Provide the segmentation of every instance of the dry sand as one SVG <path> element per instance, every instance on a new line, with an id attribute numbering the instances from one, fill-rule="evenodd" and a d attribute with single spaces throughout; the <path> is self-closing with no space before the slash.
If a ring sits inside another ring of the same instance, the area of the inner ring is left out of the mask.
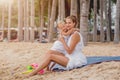
<path id="1" fill-rule="evenodd" d="M 112 62 L 105 62 L 98 64 L 90 65 L 82 68 L 76 69 L 70 71 L 58 72 L 50 72 L 46 73 L 43 75 L 36 75 L 27 79 L 23 78 L 27 75 L 21 73 L 26 70 L 26 66 L 27 66 L 32 63 L 41 63 L 39 62 L 43 59 L 42 58 L 47 51 L 48 50 L 49 50 L 52 45 L 52 43 L 42 43 L 44 44 L 38 43 L 33 43 L 27 42 L 29 43 L 21 42 L 10 42 L 12 43 L 4 42 L 0 42 L 0 80 L 120 80 L 120 62 L 110 61 Z M 85 47 L 83 51 L 86 56 L 120 56 L 120 44 L 114 45 L 116 44 L 110 43 L 89 43 L 88 46 Z"/>

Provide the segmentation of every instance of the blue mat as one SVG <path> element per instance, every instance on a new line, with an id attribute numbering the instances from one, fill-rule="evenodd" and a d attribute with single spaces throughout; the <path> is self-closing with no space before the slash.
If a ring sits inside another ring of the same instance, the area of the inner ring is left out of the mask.
<path id="1" fill-rule="evenodd" d="M 102 62 L 116 61 L 120 61 L 120 56 L 90 56 L 92 57 L 87 57 L 87 64 L 77 68 L 81 68 L 88 65 L 94 64 L 98 64 Z M 57 71 L 57 72 L 61 71 L 65 71 L 66 70 L 55 68 L 54 67 L 53 71 Z"/>
<path id="2" fill-rule="evenodd" d="M 87 65 L 100 63 L 102 62 L 115 61 L 120 61 L 120 56 L 90 56 L 92 57 L 87 57 L 87 64 L 85 66 Z"/>

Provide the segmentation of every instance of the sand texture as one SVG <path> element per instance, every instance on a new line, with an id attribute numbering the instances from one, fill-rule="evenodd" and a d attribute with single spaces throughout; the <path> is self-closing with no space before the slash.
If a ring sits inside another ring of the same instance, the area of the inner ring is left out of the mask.
<path id="1" fill-rule="evenodd" d="M 120 64 L 119 60 L 118 62 L 113 61 L 109 62 L 105 62 L 98 64 L 90 65 L 82 68 L 76 69 L 70 71 L 58 72 L 47 72 L 43 75 L 36 75 L 32 77 L 28 78 L 26 78 L 24 77 L 28 74 L 22 74 L 22 72 L 26 71 L 26 66 L 27 66 L 32 63 L 40 63 L 42 59 L 45 54 L 51 47 L 53 43 L 40 43 L 34 42 L 36 43 L 24 42 L 10 42 L 12 43 L 4 42 L 0 42 L 0 80 L 120 80 Z M 120 56 L 120 44 L 106 43 L 88 43 L 88 46 L 85 46 L 83 50 L 83 53 L 87 56 Z"/>

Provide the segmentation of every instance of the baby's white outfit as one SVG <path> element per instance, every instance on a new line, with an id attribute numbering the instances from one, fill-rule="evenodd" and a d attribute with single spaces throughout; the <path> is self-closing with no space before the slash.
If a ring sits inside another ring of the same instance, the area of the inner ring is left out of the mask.
<path id="1" fill-rule="evenodd" d="M 62 42 L 58 40 L 57 41 L 56 40 L 50 50 L 54 50 L 59 52 L 65 55 L 65 49 Z M 63 36 L 65 40 L 66 44 L 69 36 Z"/>

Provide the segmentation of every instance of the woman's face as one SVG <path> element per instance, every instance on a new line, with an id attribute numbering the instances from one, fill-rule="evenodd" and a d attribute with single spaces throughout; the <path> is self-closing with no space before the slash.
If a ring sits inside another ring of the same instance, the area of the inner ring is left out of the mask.
<path id="1" fill-rule="evenodd" d="M 75 23 L 72 23 L 74 22 L 70 19 L 66 19 L 66 24 L 65 22 L 67 29 L 68 27 L 68 30 L 75 27 Z"/>

